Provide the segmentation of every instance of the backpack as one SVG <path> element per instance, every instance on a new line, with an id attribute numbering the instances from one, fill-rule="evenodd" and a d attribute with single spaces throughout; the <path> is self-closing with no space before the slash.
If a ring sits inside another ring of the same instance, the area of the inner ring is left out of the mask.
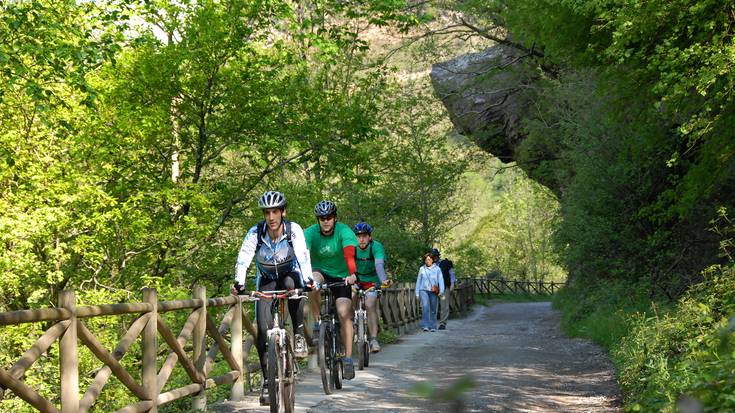
<path id="1" fill-rule="evenodd" d="M 369 257 L 367 258 L 356 258 L 356 260 L 365 261 L 374 261 L 375 259 L 373 253 L 372 247 L 373 245 L 373 241 L 370 241 L 369 248 Z"/>
<path id="2" fill-rule="evenodd" d="M 374 258 L 372 246 L 373 246 L 373 241 L 370 241 L 369 248 L 369 257 L 367 258 L 359 258 L 355 257 L 355 260 L 358 261 L 375 261 L 375 258 Z M 358 272 L 357 275 L 368 275 L 366 274 L 362 274 Z"/>
<path id="3" fill-rule="evenodd" d="M 257 236 L 256 255 L 263 243 L 263 238 L 266 233 L 267 229 L 267 224 L 265 219 L 257 224 Z M 293 243 L 291 237 L 291 222 L 284 219 L 283 222 L 285 227 L 286 239 L 290 247 L 293 251 Z"/>
<path id="4" fill-rule="evenodd" d="M 263 238 L 265 236 L 267 229 L 267 225 L 264 219 L 263 221 L 259 222 L 256 227 L 257 231 L 257 241 L 255 253 L 257 255 L 259 250 L 264 243 Z M 283 222 L 285 227 L 286 235 L 286 239 L 291 250 L 294 251 L 293 244 L 291 236 L 291 222 L 284 219 Z M 256 264 L 266 278 L 273 279 L 273 275 L 266 272 L 260 267 L 261 264 L 256 262 Z M 276 273 L 277 275 L 279 271 L 278 267 L 282 265 L 290 265 L 290 263 L 281 263 L 274 265 Z"/>

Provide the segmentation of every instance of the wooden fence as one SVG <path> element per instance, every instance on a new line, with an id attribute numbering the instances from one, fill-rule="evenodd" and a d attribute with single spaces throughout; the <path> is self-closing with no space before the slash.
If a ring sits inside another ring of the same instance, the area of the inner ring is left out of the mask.
<path id="1" fill-rule="evenodd" d="M 0 368 L 0 399 L 4 398 L 6 388 L 41 412 L 86 413 L 91 409 L 110 377 L 114 375 L 138 401 L 120 409 L 118 413 L 157 412 L 157 407 L 193 394 L 192 411 L 206 411 L 205 390 L 223 384 L 232 384 L 230 399 L 236 401 L 244 398 L 244 383 L 250 383 L 250 373 L 259 370 L 258 363 L 247 364 L 247 356 L 253 345 L 256 330 L 243 308 L 243 298 L 236 296 L 206 298 L 205 288 L 196 286 L 191 299 L 159 302 L 155 289 L 143 289 L 141 302 L 77 307 L 74 291 L 61 291 L 57 307 L 0 313 L 0 327 L 35 322 L 46 322 L 51 325 L 22 356 L 16 363 L 7 370 Z M 411 283 L 401 283 L 384 291 L 381 301 L 381 309 L 385 327 L 402 334 L 417 327 L 421 309 Z M 59 340 L 60 393 L 56 400 L 48 400 L 23 381 L 28 369 Z M 85 324 L 85 320 L 95 317 L 127 315 L 137 315 L 136 319 L 123 335 L 113 351 L 109 352 Z M 103 364 L 80 399 L 78 352 L 79 341 Z M 475 283 L 465 282 L 458 285 L 450 294 L 451 312 L 455 314 L 467 311 L 473 302 Z M 119 362 L 140 336 L 141 383 Z M 190 315 L 176 336 L 160 315 L 174 311 L 189 311 Z M 191 383 L 163 392 L 177 363 L 183 368 Z M 215 377 L 210 377 L 218 353 L 228 365 L 229 371 Z M 227 311 L 217 326 L 210 308 L 227 307 Z M 156 367 L 160 343 L 168 354 L 160 369 Z M 191 338 L 192 357 L 188 357 L 185 347 Z M 250 336 L 243 340 L 243 328 Z"/>
<path id="2" fill-rule="evenodd" d="M 157 412 L 157 406 L 194 394 L 193 410 L 204 410 L 206 403 L 205 389 L 232 382 L 231 399 L 238 400 L 244 396 L 244 376 L 254 366 L 243 366 L 242 359 L 252 345 L 252 338 L 243 342 L 243 325 L 252 337 L 256 330 L 242 310 L 242 297 L 232 296 L 207 299 L 205 288 L 195 287 L 192 299 L 158 302 L 155 289 L 143 289 L 143 302 L 76 307 L 74 291 L 60 292 L 58 307 L 0 313 L 0 326 L 46 321 L 54 322 L 26 353 L 8 370 L 0 369 L 0 384 L 37 409 L 42 412 L 83 413 L 89 411 L 111 376 L 115 376 L 139 401 L 123 408 L 117 412 Z M 26 371 L 59 339 L 60 408 L 21 381 Z M 112 352 L 108 351 L 85 325 L 85 319 L 94 317 L 133 314 L 139 315 Z M 78 340 L 104 365 L 97 372 L 92 383 L 79 399 Z M 137 382 L 131 373 L 121 365 L 120 360 L 141 334 L 142 383 Z M 169 329 L 161 315 L 164 311 L 191 311 L 185 324 L 177 336 Z M 185 386 L 162 392 L 177 362 L 182 366 L 192 383 Z M 223 375 L 209 377 L 217 353 L 222 355 L 230 370 Z M 170 351 L 161 368 L 157 369 L 159 334 Z M 208 308 L 230 306 L 219 326 L 212 319 Z M 192 358 L 187 356 L 183 346 L 192 339 Z M 213 343 L 207 350 L 207 336 L 211 337 Z M 230 335 L 229 344 L 224 335 L 229 329 Z"/>
<path id="3" fill-rule="evenodd" d="M 506 294 L 510 293 L 519 294 L 530 294 L 549 295 L 553 294 L 562 287 L 565 283 L 536 281 L 521 281 L 500 279 L 466 278 L 464 281 L 468 283 L 473 283 L 474 287 L 479 294 Z"/>

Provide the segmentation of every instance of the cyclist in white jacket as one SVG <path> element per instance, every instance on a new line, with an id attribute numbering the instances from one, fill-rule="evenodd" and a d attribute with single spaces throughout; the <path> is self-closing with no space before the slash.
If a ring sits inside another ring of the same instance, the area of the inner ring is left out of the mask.
<path id="1" fill-rule="evenodd" d="M 235 282 L 232 288 L 232 294 L 245 294 L 247 271 L 254 258 L 256 265 L 256 291 L 288 290 L 313 285 L 312 271 L 309 252 L 306 246 L 304 232 L 298 224 L 285 219 L 287 202 L 284 194 L 274 191 L 268 191 L 261 196 L 258 202 L 264 216 L 264 220 L 250 228 L 242 243 L 237 260 L 235 271 Z M 261 298 L 256 305 L 257 336 L 256 345 L 264 378 L 266 376 L 266 351 L 267 330 L 272 327 L 271 300 Z M 305 358 L 309 353 L 304 335 L 302 300 L 288 300 L 289 313 L 294 327 L 294 353 L 297 358 Z M 262 390 L 260 400 L 261 404 L 267 404 L 268 400 L 266 390 Z M 264 379 L 263 388 L 268 389 Z"/>

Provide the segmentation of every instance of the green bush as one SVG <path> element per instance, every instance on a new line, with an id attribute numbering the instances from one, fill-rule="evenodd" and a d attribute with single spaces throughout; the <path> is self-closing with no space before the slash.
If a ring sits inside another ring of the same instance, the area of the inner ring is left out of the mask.
<path id="1" fill-rule="evenodd" d="M 671 412 L 676 411 L 676 402 L 683 396 L 689 396 L 703 405 L 705 412 L 735 411 L 735 355 L 734 351 L 735 309 L 735 269 L 715 267 L 705 272 L 705 281 L 691 288 L 670 311 L 659 311 L 654 304 L 650 313 L 636 313 L 631 317 L 632 327 L 630 333 L 622 339 L 619 346 L 612 352 L 618 366 L 619 381 L 625 395 L 626 411 L 656 411 Z"/>
<path id="2" fill-rule="evenodd" d="M 575 280 L 572 284 L 559 291 L 554 297 L 553 303 L 555 308 L 562 311 L 562 326 L 566 332 L 573 336 L 587 337 L 607 348 L 611 348 L 620 341 L 630 328 L 628 314 L 646 309 L 647 302 L 642 292 L 643 288 L 630 282 L 612 281 L 603 282 L 598 280 Z"/>
<path id="3" fill-rule="evenodd" d="M 554 306 L 562 312 L 562 326 L 570 335 L 587 337 L 609 349 L 616 367 L 618 381 L 624 396 L 624 409 L 629 412 L 676 412 L 678 400 L 686 398 L 702 406 L 705 412 L 735 411 L 735 267 L 713 267 L 703 273 L 705 281 L 694 286 L 675 303 L 651 303 L 642 285 L 625 282 L 603 284 L 598 281 L 578 280 L 558 293 L 554 299 Z"/>

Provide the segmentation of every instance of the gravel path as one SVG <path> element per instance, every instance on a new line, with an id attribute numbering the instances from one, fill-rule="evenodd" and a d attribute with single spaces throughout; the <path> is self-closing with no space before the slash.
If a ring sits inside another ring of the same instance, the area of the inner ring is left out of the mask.
<path id="1" fill-rule="evenodd" d="M 345 382 L 343 389 L 330 396 L 323 395 L 318 374 L 311 372 L 302 375 L 297 391 L 297 411 L 315 413 L 340 412 L 445 412 L 449 411 L 484 412 L 619 412 L 619 396 L 611 364 L 603 350 L 585 340 L 566 337 L 559 328 L 559 314 L 546 302 L 536 303 L 506 303 L 485 307 L 479 306 L 466 318 L 449 320 L 448 330 L 404 335 L 397 344 L 385 346 L 383 351 L 372 356 L 370 368 L 358 372 L 355 380 Z M 210 411 L 224 413 L 267 412 L 267 408 L 258 407 L 254 396 L 241 403 L 222 403 L 211 406 Z M 447 389 L 469 379 L 473 386 L 460 393 Z M 416 390 L 419 382 L 424 390 Z"/>

